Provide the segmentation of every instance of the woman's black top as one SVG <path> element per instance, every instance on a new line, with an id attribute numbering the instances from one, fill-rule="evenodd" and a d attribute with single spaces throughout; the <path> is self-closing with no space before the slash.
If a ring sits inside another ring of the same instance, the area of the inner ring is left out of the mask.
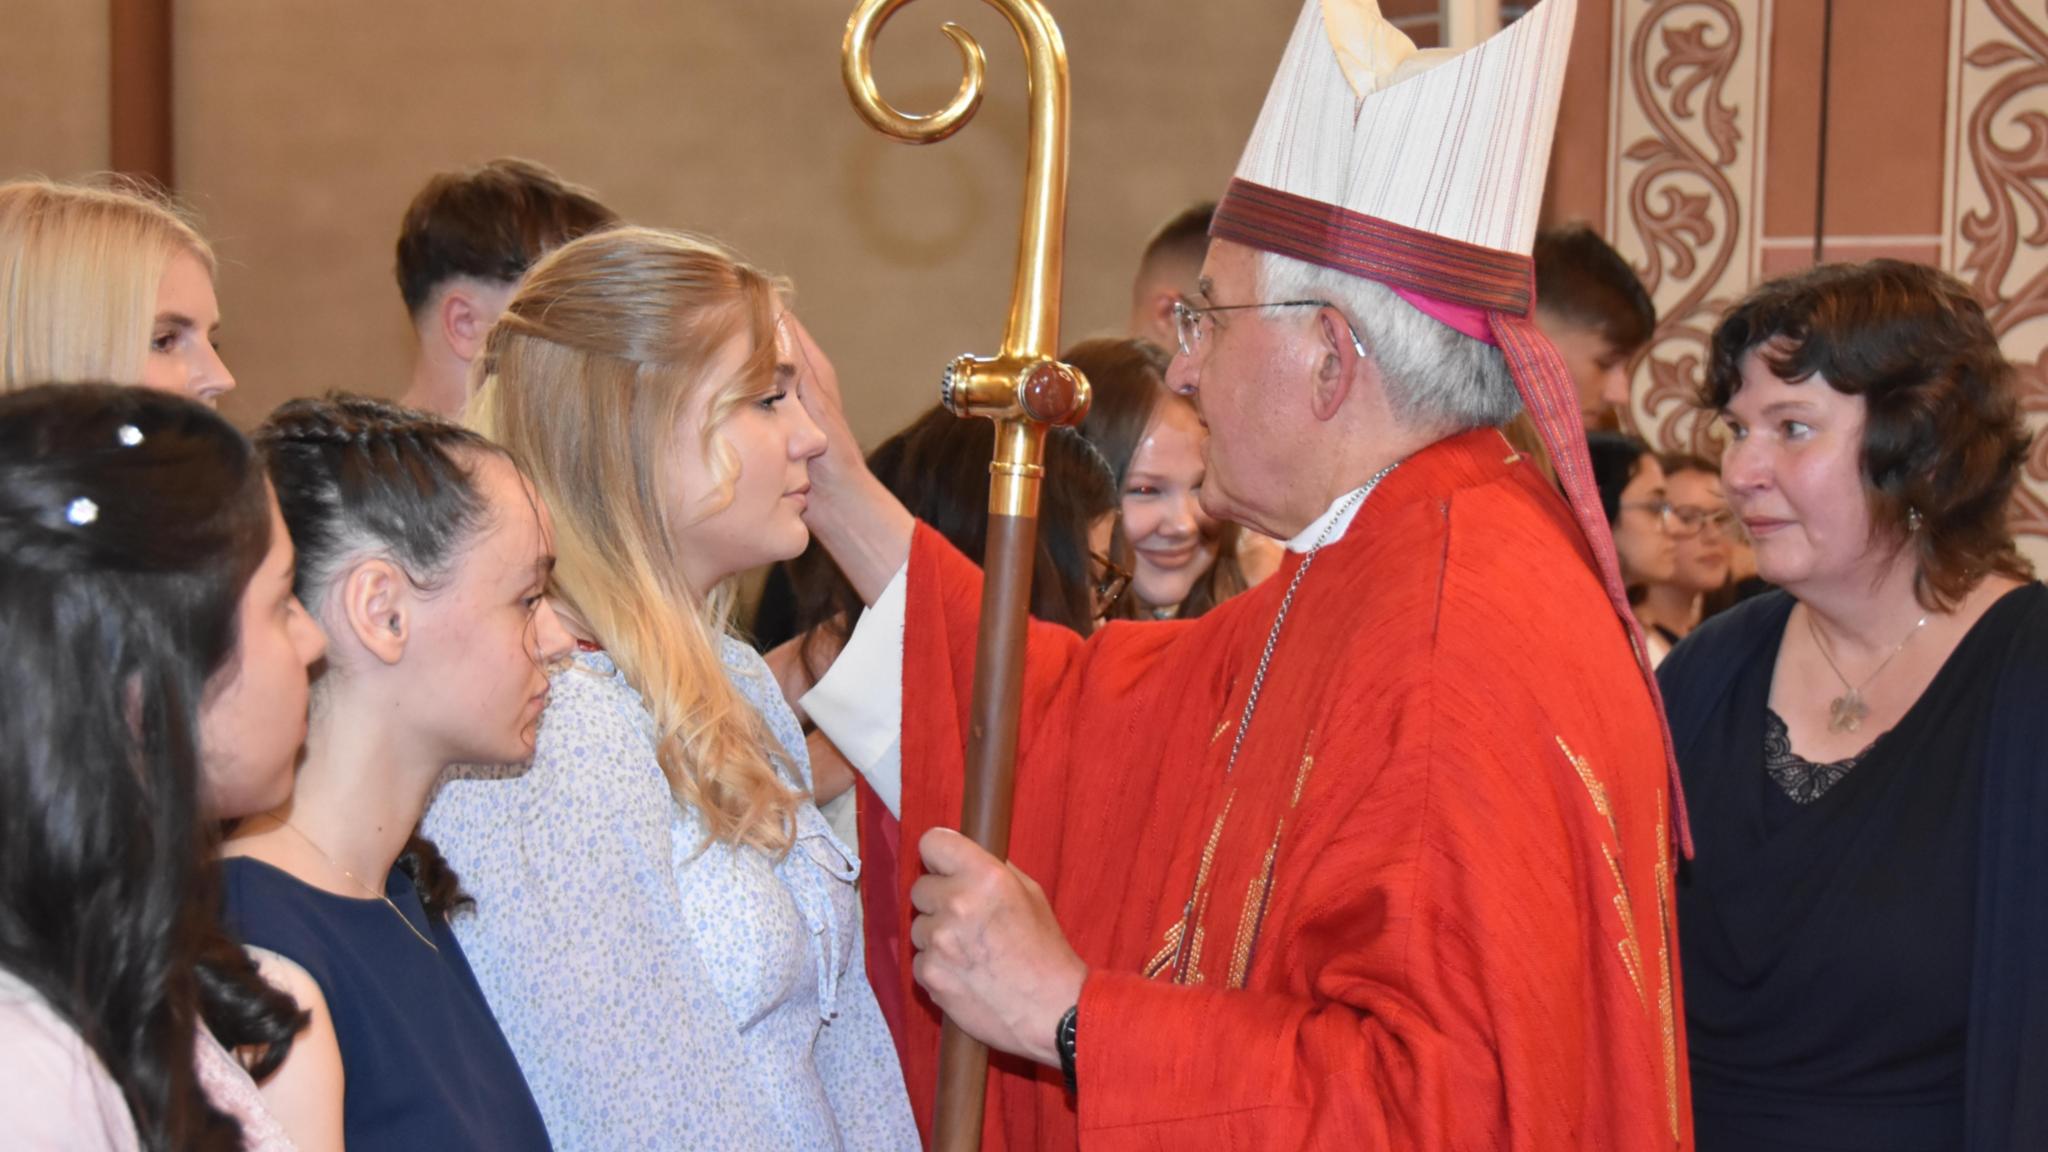
<path id="1" fill-rule="evenodd" d="M 1791 754 L 1783 723 L 1768 708 L 1773 671 L 1793 599 L 1776 591 L 1715 618 L 1672 654 L 1661 671 L 1695 838 L 1695 857 L 1682 868 L 1677 901 L 1698 1152 L 1858 1150 L 1862 1152 L 2006 1151 L 2034 1144 L 1968 1142 L 1971 1093 L 1973 999 L 1985 961 L 2022 960 L 2027 948 L 1986 943 L 1979 922 L 1980 894 L 2000 890 L 1982 855 L 1987 777 L 2040 781 L 2048 749 L 2016 752 L 2000 729 L 2001 699 L 2024 696 L 2013 678 L 2031 678 L 2037 712 L 2048 708 L 2048 678 L 2024 669 L 2036 653 L 2048 651 L 2048 589 L 2031 583 L 2001 598 L 1973 627 L 1901 721 L 1852 760 L 1816 766 Z M 2007 974 L 2008 986 L 2048 996 L 2042 975 Z M 2015 1074 L 1978 1056 L 1987 1079 Z M 1996 895 L 1999 924 L 2010 920 L 2011 897 Z M 2023 1029 L 2014 1052 L 2040 1051 Z M 2039 1107 L 2007 1100 L 2001 1110 Z"/>

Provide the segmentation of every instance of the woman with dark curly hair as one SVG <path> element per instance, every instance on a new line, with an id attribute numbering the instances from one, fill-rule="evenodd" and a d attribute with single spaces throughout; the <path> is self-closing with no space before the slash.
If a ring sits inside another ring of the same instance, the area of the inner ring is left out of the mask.
<path id="1" fill-rule="evenodd" d="M 532 486 L 504 452 L 475 433 L 432 416 L 366 398 L 291 401 L 274 413 L 257 434 L 297 554 L 296 593 L 328 632 L 328 659 L 315 685 L 302 762 L 287 798 L 241 824 L 226 846 L 226 910 L 270 975 L 311 1012 L 311 1023 L 264 1092 L 303 1152 L 477 1148 L 516 1152 L 550 1147 L 540 1111 L 447 920 L 467 900 L 435 846 L 415 831 L 435 783 L 452 764 L 515 764 L 530 759 L 548 689 L 547 670 L 571 645 L 544 595 L 554 562 L 550 521 Z"/>
<path id="2" fill-rule="evenodd" d="M 1680 881 L 1681 944 L 1698 1148 L 1703 1152 L 1832 1149 L 2000 1152 L 2048 1148 L 2048 922 L 2038 893 L 2048 862 L 2048 595 L 2014 545 L 2006 515 L 2027 447 L 2013 380 L 1982 309 L 1961 282 L 1922 265 L 1879 261 L 1819 268 L 1761 286 L 1735 307 L 1716 329 L 1702 402 L 1722 418 L 1731 441 L 1721 466 L 1728 499 L 1754 539 L 1759 574 L 1780 588 L 1711 620 L 1680 645 L 1660 671 L 1698 849 Z"/>
<path id="3" fill-rule="evenodd" d="M 254 451 L 228 423 L 190 400 L 142 389 L 66 382 L 0 396 L 0 769 L 0 1148 L 283 1152 L 291 1147 L 252 1084 L 283 1061 L 303 1020 L 297 1005 L 268 986 L 218 924 L 210 846 L 216 822 L 272 806 L 289 790 L 293 757 L 304 734 L 308 664 L 320 657 L 322 638 L 291 593 L 292 550 Z"/>

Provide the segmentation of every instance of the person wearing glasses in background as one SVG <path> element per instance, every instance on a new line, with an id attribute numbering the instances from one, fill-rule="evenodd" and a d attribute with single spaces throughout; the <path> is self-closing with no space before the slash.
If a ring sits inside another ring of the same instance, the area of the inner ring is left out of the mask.
<path id="1" fill-rule="evenodd" d="M 1673 453 L 1660 457 L 1674 543 L 1674 569 L 1670 579 L 1647 584 L 1635 609 L 1647 632 L 1674 647 L 1704 619 L 1706 597 L 1728 586 L 1736 520 L 1727 503 L 1717 465 L 1699 456 Z"/>
<path id="2" fill-rule="evenodd" d="M 1644 627 L 1644 640 L 1653 668 L 1671 651 L 1672 642 L 1655 631 L 1640 609 L 1648 588 L 1672 581 L 1677 565 L 1677 537 L 1685 531 L 1668 497 L 1667 478 L 1657 457 L 1643 441 L 1615 433 L 1595 432 L 1586 436 L 1593 475 L 1615 544 L 1624 585 Z"/>

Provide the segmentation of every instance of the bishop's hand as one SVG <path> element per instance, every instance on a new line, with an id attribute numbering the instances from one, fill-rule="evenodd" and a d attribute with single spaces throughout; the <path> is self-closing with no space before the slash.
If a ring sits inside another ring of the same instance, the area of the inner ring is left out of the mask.
<path id="1" fill-rule="evenodd" d="M 1058 1067 L 1055 1033 L 1062 1015 L 1077 1002 L 1088 968 L 1066 941 L 1040 885 L 1013 866 L 1000 861 L 957 832 L 937 827 L 923 834 L 918 847 L 927 873 L 912 885 L 911 901 L 918 914 L 911 924 L 911 942 L 917 950 L 912 972 L 940 1008 L 964 1030 L 992 1048 Z"/>
<path id="2" fill-rule="evenodd" d="M 915 521 L 907 509 L 868 469 L 846 414 L 836 370 L 799 319 L 786 311 L 778 321 L 780 348 L 797 367 L 797 391 L 805 410 L 827 439 L 826 451 L 808 463 L 812 486 L 805 522 L 825 546 L 866 603 L 873 604 L 895 573 L 907 563 Z"/>
<path id="3" fill-rule="evenodd" d="M 858 442 L 847 419 L 836 369 L 796 315 L 786 311 L 779 317 L 777 340 L 787 343 L 785 353 L 797 368 L 797 393 L 807 413 L 827 437 L 826 452 L 810 464 L 819 479 L 831 480 L 832 475 L 865 470 L 865 462 Z"/>

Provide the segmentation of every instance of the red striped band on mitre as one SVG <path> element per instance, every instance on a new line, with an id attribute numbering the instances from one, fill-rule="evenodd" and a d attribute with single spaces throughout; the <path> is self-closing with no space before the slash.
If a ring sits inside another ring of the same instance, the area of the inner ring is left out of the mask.
<path id="1" fill-rule="evenodd" d="M 1489 248 L 1416 229 L 1240 179 L 1233 179 L 1218 205 L 1210 229 L 1211 236 L 1369 279 L 1397 290 L 1464 307 L 1527 317 L 1534 301 L 1534 261 L 1526 255 Z"/>

